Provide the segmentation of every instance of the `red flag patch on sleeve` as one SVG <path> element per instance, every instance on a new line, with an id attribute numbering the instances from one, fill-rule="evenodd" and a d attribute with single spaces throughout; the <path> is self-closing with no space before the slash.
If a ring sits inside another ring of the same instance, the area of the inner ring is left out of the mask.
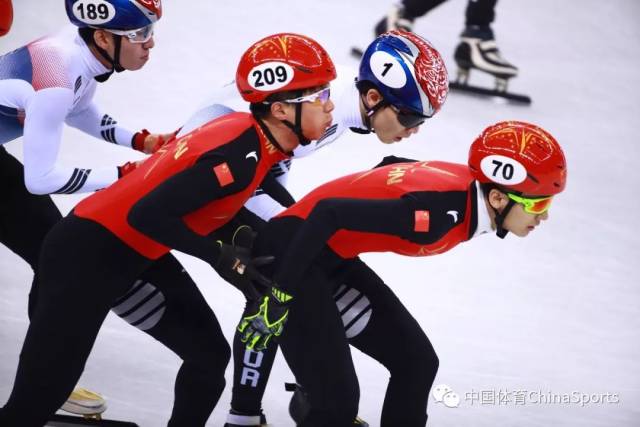
<path id="1" fill-rule="evenodd" d="M 213 170 L 219 182 L 221 187 L 228 185 L 234 182 L 234 179 L 230 169 L 226 162 L 221 164 L 214 167 Z"/>
<path id="2" fill-rule="evenodd" d="M 430 223 L 430 215 L 428 210 L 416 210 L 415 213 L 415 222 L 414 231 L 419 232 L 428 232 Z"/>

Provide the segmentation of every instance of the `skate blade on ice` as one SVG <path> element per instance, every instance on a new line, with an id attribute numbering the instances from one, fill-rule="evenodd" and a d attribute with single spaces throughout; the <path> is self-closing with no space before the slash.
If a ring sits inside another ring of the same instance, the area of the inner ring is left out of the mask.
<path id="1" fill-rule="evenodd" d="M 492 89 L 455 82 L 450 82 L 449 87 L 452 91 L 470 94 L 485 97 L 496 97 L 504 99 L 511 102 L 525 105 L 529 105 L 533 102 L 530 97 L 526 95 L 503 91 L 496 89 Z"/>
<path id="2" fill-rule="evenodd" d="M 89 419 L 78 416 L 60 415 L 56 414 L 48 421 L 45 427 L 73 427 L 84 426 L 107 427 L 140 427 L 136 424 L 131 422 L 108 420 Z"/>
<path id="3" fill-rule="evenodd" d="M 507 89 L 509 79 L 496 77 L 495 81 L 496 85 L 494 89 L 479 86 L 475 86 L 468 83 L 471 69 L 459 68 L 456 80 L 449 82 L 449 88 L 453 91 L 465 93 L 485 97 L 494 97 L 503 99 L 509 102 L 526 105 L 530 105 L 532 101 L 530 97 L 526 95 L 508 92 Z"/>

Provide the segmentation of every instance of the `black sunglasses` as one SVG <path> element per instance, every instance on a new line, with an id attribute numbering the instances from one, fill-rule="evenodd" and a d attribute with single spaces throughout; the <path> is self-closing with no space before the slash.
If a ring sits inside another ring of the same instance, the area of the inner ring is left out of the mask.
<path id="1" fill-rule="evenodd" d="M 419 114 L 414 112 L 410 110 L 399 108 L 391 104 L 390 103 L 390 107 L 396 112 L 398 120 L 401 125 L 406 128 L 414 128 L 420 126 L 430 117 Z"/>

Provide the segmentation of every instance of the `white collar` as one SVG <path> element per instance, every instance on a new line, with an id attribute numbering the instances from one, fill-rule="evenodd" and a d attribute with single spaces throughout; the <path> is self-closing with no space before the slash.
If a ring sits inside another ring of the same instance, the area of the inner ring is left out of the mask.
<path id="1" fill-rule="evenodd" d="M 360 94 L 355 83 L 355 79 L 354 79 L 343 95 L 340 101 L 346 106 L 344 114 L 344 123 L 346 127 L 367 130 L 362 118 L 362 115 L 360 109 Z"/>
<path id="2" fill-rule="evenodd" d="M 487 209 L 484 195 L 479 182 L 477 181 L 473 181 L 476 187 L 477 199 L 477 226 L 476 230 L 473 235 L 472 238 L 476 237 L 482 234 L 493 232 L 492 223 L 491 218 Z"/>
<path id="3" fill-rule="evenodd" d="M 92 77 L 107 73 L 110 70 L 102 64 L 96 57 L 89 48 L 82 38 L 77 34 L 74 41 L 79 48 L 82 55 L 83 62 Z"/>

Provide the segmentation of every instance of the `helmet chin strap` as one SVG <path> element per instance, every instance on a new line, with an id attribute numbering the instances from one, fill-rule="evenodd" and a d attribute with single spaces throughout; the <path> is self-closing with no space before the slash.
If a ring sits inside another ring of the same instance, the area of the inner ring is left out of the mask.
<path id="1" fill-rule="evenodd" d="M 356 86 L 360 92 L 360 98 L 362 103 L 365 110 L 364 124 L 369 132 L 375 133 L 375 131 L 372 127 L 371 122 L 371 117 L 378 111 L 382 108 L 390 105 L 384 98 L 373 106 L 371 107 L 367 106 L 366 97 L 367 88 L 364 84 L 364 82 L 358 81 L 356 78 Z"/>
<path id="2" fill-rule="evenodd" d="M 499 238 L 504 239 L 506 235 L 510 232 L 504 228 L 503 224 L 506 217 L 515 204 L 515 202 L 511 199 L 509 199 L 508 203 L 502 211 L 501 214 L 497 209 L 492 206 L 495 214 L 496 234 Z"/>
<path id="3" fill-rule="evenodd" d="M 125 70 L 120 63 L 120 56 L 122 40 L 122 36 L 114 34 L 112 34 L 114 42 L 114 56 L 112 59 L 106 50 L 94 44 L 95 48 L 104 59 L 108 61 L 111 66 L 111 70 L 106 73 L 96 76 L 95 75 L 95 80 L 101 83 L 107 81 L 114 71 L 119 73 Z"/>
<path id="4" fill-rule="evenodd" d="M 295 124 L 293 124 L 287 120 L 282 120 L 283 123 L 293 131 L 298 138 L 300 145 L 305 146 L 309 145 L 312 141 L 304 136 L 302 129 L 302 103 L 295 103 Z M 302 92 L 301 90 L 297 96 L 302 96 Z"/>

